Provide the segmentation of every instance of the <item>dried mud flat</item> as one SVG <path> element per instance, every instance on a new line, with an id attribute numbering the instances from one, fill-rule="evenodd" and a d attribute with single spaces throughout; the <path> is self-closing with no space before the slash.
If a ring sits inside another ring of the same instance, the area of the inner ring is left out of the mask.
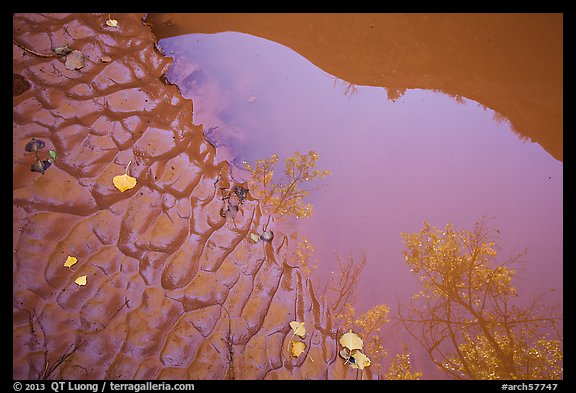
<path id="1" fill-rule="evenodd" d="M 203 129 L 192 122 L 192 102 L 183 98 L 177 87 L 162 82 L 172 60 L 155 50 L 155 38 L 140 13 L 114 16 L 118 26 L 107 26 L 108 14 L 16 14 L 13 18 L 13 68 L 14 72 L 13 109 L 13 379 L 329 379 L 358 378 L 358 374 L 338 358 L 337 333 L 327 308 L 315 296 L 312 283 L 295 267 L 289 265 L 280 232 L 271 243 L 252 244 L 246 240 L 251 228 L 259 228 L 263 224 L 258 202 L 248 195 L 234 220 L 221 216 L 222 195 L 237 186 L 230 177 L 227 163 L 215 161 L 215 149 L 203 138 Z M 30 171 L 36 157 L 25 149 L 32 137 L 46 142 L 41 155 L 53 150 L 58 156 L 44 174 Z M 294 320 L 306 322 L 306 356 L 293 357 L 287 350 L 292 333 L 289 323 Z M 53 49 L 67 46 L 84 54 L 83 68 L 66 67 L 65 57 L 51 56 Z M 137 179 L 136 187 L 121 193 L 112 182 L 114 176 L 124 174 L 130 162 L 130 175 Z M 79 261 L 69 268 L 63 265 L 69 255 Z M 85 275 L 88 283 L 80 287 L 74 280 Z"/>

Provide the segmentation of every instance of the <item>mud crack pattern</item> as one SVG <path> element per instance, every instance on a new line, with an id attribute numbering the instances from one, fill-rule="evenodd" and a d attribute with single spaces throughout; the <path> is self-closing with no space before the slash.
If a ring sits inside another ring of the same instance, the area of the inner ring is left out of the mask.
<path id="1" fill-rule="evenodd" d="M 311 282 L 287 262 L 285 252 L 276 243 L 255 245 L 245 241 L 250 229 L 262 225 L 257 201 L 247 198 L 233 221 L 220 215 L 222 185 L 233 186 L 226 163 L 215 162 L 215 148 L 205 141 L 201 126 L 192 125 L 192 102 L 182 97 L 176 86 L 161 82 L 172 61 L 155 50 L 155 38 L 138 13 L 113 16 L 119 21 L 117 29 L 105 25 L 108 14 L 16 14 L 13 25 L 14 41 L 41 54 L 65 45 L 84 54 L 86 66 L 79 70 L 67 70 L 63 58 L 41 58 L 13 45 L 13 67 L 20 87 L 13 92 L 13 379 L 263 379 L 319 379 L 350 378 L 357 376 L 337 360 L 336 335 L 327 308 L 317 300 Z M 23 149 L 31 138 L 41 139 L 57 153 L 57 159 L 44 175 L 29 171 L 34 156 Z M 305 321 L 309 332 L 305 340 L 310 356 L 289 357 L 290 320 Z M 130 160 L 130 173 L 138 182 L 135 188 L 121 194 L 113 185 L 112 177 L 122 173 Z M 70 270 L 62 265 L 69 254 L 79 259 Z M 73 281 L 82 274 L 88 277 L 87 285 L 79 288 Z M 113 59 L 107 64 L 100 60 L 103 55 Z"/>

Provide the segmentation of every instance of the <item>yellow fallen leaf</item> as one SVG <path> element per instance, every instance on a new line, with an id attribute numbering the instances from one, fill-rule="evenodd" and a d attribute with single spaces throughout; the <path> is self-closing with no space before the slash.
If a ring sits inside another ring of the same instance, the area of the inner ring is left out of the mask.
<path id="1" fill-rule="evenodd" d="M 87 283 L 87 275 L 85 275 L 78 277 L 75 281 L 75 283 L 79 286 L 85 286 Z"/>
<path id="2" fill-rule="evenodd" d="M 290 321 L 290 326 L 292 329 L 294 333 L 293 334 L 298 336 L 302 338 L 305 338 L 306 332 L 306 330 L 303 322 L 292 321 L 291 323 Z"/>
<path id="3" fill-rule="evenodd" d="M 306 347 L 306 345 L 304 342 L 296 341 L 292 340 L 291 343 L 292 344 L 291 351 L 292 356 L 297 357 L 301 355 L 304 351 Z"/>
<path id="4" fill-rule="evenodd" d="M 105 22 L 107 26 L 116 28 L 118 24 L 118 21 L 114 19 L 111 19 L 109 14 L 109 17 L 107 21 Z"/>
<path id="5" fill-rule="evenodd" d="M 362 349 L 363 345 L 363 341 L 362 340 L 357 334 L 352 332 L 352 330 L 350 330 L 350 331 L 344 334 L 340 339 L 340 344 L 344 347 L 351 351 L 358 349 Z"/>
<path id="6" fill-rule="evenodd" d="M 66 262 L 65 260 L 64 266 L 69 268 L 78 262 L 76 257 L 68 256 Z"/>
<path id="7" fill-rule="evenodd" d="M 113 182 L 114 186 L 122 192 L 132 188 L 137 184 L 137 180 L 133 177 L 132 177 L 127 174 L 128 168 L 131 162 L 132 161 L 130 161 L 127 166 L 125 174 L 121 175 L 118 175 L 113 178 Z"/>
<path id="8" fill-rule="evenodd" d="M 361 352 L 357 351 L 358 352 L 353 353 L 353 356 L 354 362 L 351 361 L 350 364 L 352 368 L 359 369 L 363 370 L 366 367 L 370 366 L 371 362 L 368 356 Z"/>
<path id="9" fill-rule="evenodd" d="M 116 188 L 117 188 L 122 192 L 132 188 L 137 184 L 136 179 L 126 174 L 122 175 L 118 175 L 113 178 L 113 182 Z"/>

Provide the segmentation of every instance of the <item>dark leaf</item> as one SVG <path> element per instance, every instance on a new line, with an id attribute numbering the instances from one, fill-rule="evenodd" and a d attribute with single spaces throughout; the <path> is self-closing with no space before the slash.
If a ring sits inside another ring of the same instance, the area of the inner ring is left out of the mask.
<path id="1" fill-rule="evenodd" d="M 26 80 L 23 76 L 19 74 L 13 73 L 13 96 L 17 96 L 23 93 L 28 90 L 31 86 L 30 82 Z"/>
<path id="2" fill-rule="evenodd" d="M 265 231 L 260 235 L 260 239 L 266 242 L 270 242 L 273 240 L 274 234 L 272 231 L 268 230 L 269 231 Z"/>
<path id="3" fill-rule="evenodd" d="M 62 47 L 59 47 L 54 49 L 53 51 L 55 55 L 59 57 L 68 55 L 69 54 L 73 51 L 72 50 L 66 46 Z"/>
<path id="4" fill-rule="evenodd" d="M 236 186 L 234 189 L 235 194 L 236 194 L 240 201 L 241 202 L 243 202 L 246 198 L 248 191 L 248 189 L 246 189 L 240 186 Z"/>
<path id="5" fill-rule="evenodd" d="M 31 171 L 36 172 L 38 172 L 42 174 L 51 166 L 51 163 L 49 161 L 45 160 L 46 161 L 39 160 L 33 165 L 31 165 Z"/>
<path id="6" fill-rule="evenodd" d="M 26 144 L 25 149 L 28 152 L 35 152 L 45 147 L 45 143 L 41 140 L 38 140 L 34 138 L 32 138 L 32 140 Z"/>

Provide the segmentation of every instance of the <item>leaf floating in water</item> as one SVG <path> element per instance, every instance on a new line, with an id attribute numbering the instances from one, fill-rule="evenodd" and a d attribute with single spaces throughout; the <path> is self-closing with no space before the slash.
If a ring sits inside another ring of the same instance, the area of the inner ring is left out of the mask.
<path id="1" fill-rule="evenodd" d="M 132 177 L 127 174 L 128 168 L 131 162 L 131 160 L 127 165 L 125 174 L 121 175 L 118 175 L 113 178 L 113 182 L 114 186 L 122 192 L 123 192 L 132 188 L 137 184 L 137 180 L 133 177 Z"/>
<path id="2" fill-rule="evenodd" d="M 340 344 L 344 347 L 348 349 L 349 351 L 358 350 L 362 349 L 363 345 L 363 342 L 361 338 L 355 333 L 350 330 L 350 331 L 344 334 L 340 339 Z"/>
<path id="3" fill-rule="evenodd" d="M 85 66 L 85 62 L 84 57 L 81 51 L 77 50 L 73 50 L 66 58 L 65 65 L 66 69 L 71 70 L 77 70 L 82 68 Z"/>
<path id="4" fill-rule="evenodd" d="M 28 152 L 36 152 L 40 149 L 41 149 L 45 147 L 45 143 L 43 141 L 38 139 L 32 138 L 32 140 L 26 144 L 25 149 Z"/>
<path id="5" fill-rule="evenodd" d="M 273 240 L 274 234 L 272 231 L 268 230 L 269 231 L 265 231 L 260 235 L 260 239 L 266 242 L 270 242 Z"/>
<path id="6" fill-rule="evenodd" d="M 348 362 L 354 363 L 355 361 L 353 357 L 351 357 L 350 352 L 350 351 L 345 348 L 344 347 L 341 351 L 340 349 L 339 355 L 346 360 L 346 364 Z"/>
<path id="7" fill-rule="evenodd" d="M 69 268 L 78 262 L 76 257 L 68 256 L 66 262 L 65 260 L 64 266 Z"/>
<path id="8" fill-rule="evenodd" d="M 31 165 L 31 171 L 34 172 L 38 172 L 42 174 L 51 166 L 51 162 L 47 160 L 41 161 L 43 160 L 37 160 L 37 162 L 33 165 Z"/>
<path id="9" fill-rule="evenodd" d="M 76 278 L 75 282 L 79 287 L 81 286 L 85 286 L 87 283 L 87 275 L 84 275 L 77 278 Z"/>
<path id="10" fill-rule="evenodd" d="M 366 367 L 370 366 L 371 362 L 368 356 L 361 352 L 357 351 L 357 352 L 353 353 L 353 357 L 350 357 L 350 359 L 351 367 L 354 368 L 363 370 Z"/>

